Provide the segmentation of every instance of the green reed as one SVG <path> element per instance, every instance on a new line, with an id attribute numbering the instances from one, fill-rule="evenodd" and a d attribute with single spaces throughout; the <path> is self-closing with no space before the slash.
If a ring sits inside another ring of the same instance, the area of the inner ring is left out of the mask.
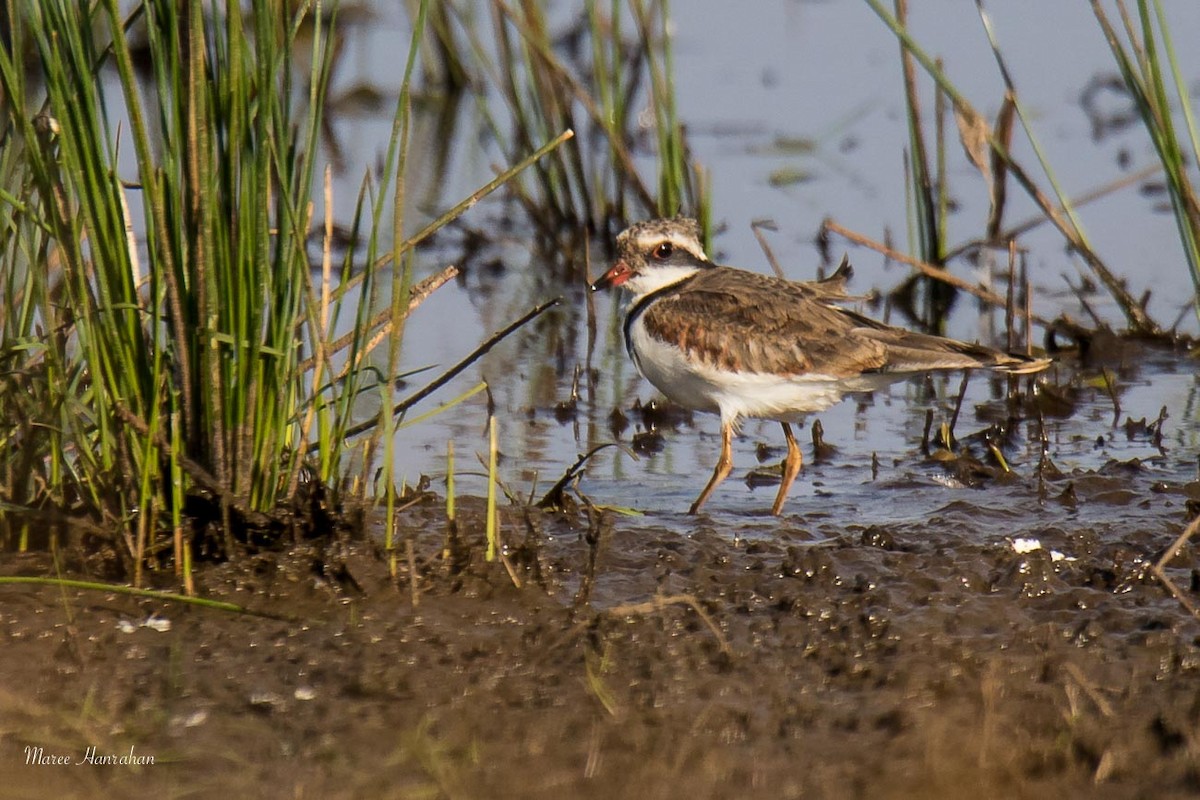
<path id="1" fill-rule="evenodd" d="M 582 224 L 595 233 L 635 217 L 675 214 L 685 210 L 708 222 L 708 190 L 703 172 L 691 161 L 675 106 L 667 4 L 636 0 L 586 1 L 571 33 L 584 44 L 572 49 L 554 40 L 544 4 L 524 0 L 515 3 L 493 0 L 486 7 L 491 19 L 479 20 L 480 5 L 448 2 L 459 27 L 439 30 L 439 43 L 466 41 L 467 53 L 454 51 L 454 61 L 436 71 L 442 75 L 466 65 L 479 78 L 481 111 L 509 158 L 567 127 L 579 131 L 578 145 L 561 149 L 535 166 L 532 179 L 514 187 L 536 225 L 548 235 Z M 644 107 L 652 113 L 658 191 L 643 174 L 638 146 L 639 115 Z M 494 87 L 502 102 L 485 100 L 484 87 Z M 625 30 L 631 23 L 637 34 L 627 38 Z"/>
<path id="2" fill-rule="evenodd" d="M 1054 196 L 1047 194 L 1024 165 L 1013 158 L 1008 139 L 1010 122 L 1003 121 L 993 130 L 971 102 L 955 85 L 939 63 L 920 46 L 902 20 L 888 11 L 881 0 L 863 0 L 896 36 L 905 52 L 909 53 L 934 82 L 953 108 L 963 141 L 971 159 L 983 172 L 994 197 L 1004 189 L 999 183 L 1010 179 L 1032 199 L 1046 220 L 1055 227 L 1113 298 L 1124 314 L 1130 330 L 1141 335 L 1160 336 L 1163 331 L 1149 316 L 1143 306 L 1092 247 L 1075 210 L 1075 205 L 1059 184 L 1026 116 L 981 2 L 977 1 L 980 17 L 1007 89 L 1005 116 L 1010 103 L 1021 124 Z M 982 244 L 976 242 L 967 247 L 952 248 L 951 252 L 959 253 Z M 991 220 L 988 227 L 990 231 L 995 231 L 998 220 Z M 986 159 L 990 159 L 990 169 L 982 167 Z M 992 244 L 1005 240 L 1006 236 L 999 236 Z"/>
<path id="3" fill-rule="evenodd" d="M 13 432 L 22 451 L 36 454 L 28 477 L 12 476 L 3 489 L 10 499 L 68 516 L 80 514 L 113 533 L 136 574 L 167 531 L 181 549 L 185 496 L 211 500 L 226 527 L 274 510 L 294 492 L 304 463 L 298 422 L 311 398 L 304 385 L 299 342 L 314 325 L 308 292 L 308 208 L 331 49 L 324 20 L 301 13 L 287 18 L 276 3 L 232 4 L 221 20 L 209 20 L 202 2 L 144 4 L 124 19 L 115 0 L 97 4 L 57 0 L 10 4 L 14 47 L 0 57 L 5 97 L 5 134 L 28 177 L 6 176 L 5 186 L 22 201 L 23 223 L 39 231 L 5 258 L 0 281 L 27 304 L 28 313 L 4 331 L 6 347 L 25 338 L 30 347 L 11 354 L 10 370 L 55 398 L 32 415 L 33 426 Z M 300 25 L 312 24 L 312 69 L 300 86 L 291 66 Z M 128 28 L 144 31 L 146 52 L 134 54 Z M 35 69 L 28 73 L 14 54 L 34 53 Z M 121 164 L 121 153 L 133 153 L 135 167 Z M 0 418 L 8 425 L 15 415 L 2 408 Z M 177 569 L 188 559 L 176 551 Z"/>
<path id="4" fill-rule="evenodd" d="M 294 5 L 271 0 L 229 5 L 219 17 L 202 1 L 141 3 L 124 18 L 116 0 L 10 0 L 11 45 L 0 54 L 0 296 L 7 310 L 0 317 L 0 546 L 30 547 L 52 543 L 67 529 L 107 540 L 136 583 L 145 567 L 172 565 L 189 592 L 193 551 L 205 530 L 220 531 L 201 546 L 233 556 L 242 548 L 238 532 L 278 537 L 315 503 L 335 510 L 363 486 L 383 441 L 389 457 L 397 418 L 394 382 L 367 358 L 386 341 L 388 376 L 396 373 L 406 317 L 415 302 L 453 274 L 412 284 L 411 251 L 421 239 L 571 135 L 563 133 L 420 233 L 381 252 L 387 226 L 400 234 L 411 57 L 382 176 L 364 179 L 351 216 L 349 246 L 337 264 L 332 256 L 333 198 L 327 173 L 322 261 L 316 271 L 308 253 L 318 153 L 332 58 L 335 17 L 317 3 Z M 380 418 L 367 426 L 354 417 L 355 401 L 365 390 L 381 393 Z M 369 298 L 383 292 L 391 312 L 381 321 L 349 289 Z M 385 456 L 383 477 L 390 488 L 392 459 Z M 372 435 L 364 447 L 348 440 L 367 431 Z M 394 217 L 383 217 L 390 186 Z"/>
<path id="5" fill-rule="evenodd" d="M 1200 163 L 1200 137 L 1187 84 L 1180 71 L 1168 21 L 1160 0 L 1138 0 L 1136 24 L 1123 0 L 1117 0 L 1116 4 L 1125 38 L 1121 37 L 1098 0 L 1092 0 L 1093 11 L 1104 33 L 1128 91 L 1135 101 L 1140 116 L 1162 165 L 1182 246 L 1195 286 L 1194 304 L 1196 313 L 1200 317 L 1200 203 L 1195 182 L 1195 166 Z M 1187 130 L 1186 138 L 1178 131 L 1171 105 L 1174 99 Z"/>

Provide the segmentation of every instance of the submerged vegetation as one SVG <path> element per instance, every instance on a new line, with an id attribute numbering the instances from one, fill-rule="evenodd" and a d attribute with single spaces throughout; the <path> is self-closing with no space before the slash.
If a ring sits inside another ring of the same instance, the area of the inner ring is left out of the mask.
<path id="1" fill-rule="evenodd" d="M 382 498 L 394 508 L 397 490 L 392 474 L 397 423 L 446 376 L 401 399 L 397 374 L 406 314 L 455 273 L 452 267 L 415 284 L 411 259 L 416 245 L 489 191 L 508 183 L 541 226 L 587 225 L 598 232 L 620 219 L 632 191 L 640 212 L 674 213 L 682 202 L 702 203 L 673 114 L 656 121 L 664 166 L 656 197 L 633 164 L 629 104 L 646 72 L 654 92 L 670 92 L 668 49 L 656 36 L 666 19 L 633 2 L 639 37 L 633 66 L 616 24 L 623 11 L 614 2 L 611 18 L 590 4 L 585 19 L 597 54 L 592 73 L 582 79 L 555 57 L 536 3 L 515 12 L 493 3 L 502 69 L 483 57 L 467 70 L 501 84 L 516 124 L 506 146 L 512 166 L 417 235 L 401 238 L 413 81 L 431 4 L 437 33 L 461 10 L 425 0 L 417 10 L 389 147 L 381 168 L 364 178 L 341 256 L 333 256 L 333 200 L 325 171 L 324 222 L 312 219 L 321 180 L 320 147 L 337 38 L 338 14 L 320 5 L 259 1 L 214 9 L 201 1 L 140 3 L 124 14 L 116 1 L 52 0 L 9 4 L 11 45 L 0 51 L 0 198 L 0 292 L 7 310 L 0 325 L 0 544 L 19 549 L 61 544 L 64 533 L 83 533 L 108 553 L 117 573 L 143 583 L 145 569 L 170 568 L 189 591 L 193 557 L 224 557 L 283 536 L 328 535 L 360 501 Z M 588 109 L 592 132 L 605 146 L 561 147 L 571 136 L 578 104 Z M 534 163 L 540 195 L 511 181 Z M 388 313 L 373 318 L 363 297 L 382 298 Z M 359 399 L 373 395 L 379 400 L 365 417 Z"/>

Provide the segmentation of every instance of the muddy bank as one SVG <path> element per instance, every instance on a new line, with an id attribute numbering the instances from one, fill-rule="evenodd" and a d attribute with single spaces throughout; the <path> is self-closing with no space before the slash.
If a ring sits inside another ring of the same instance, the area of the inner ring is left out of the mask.
<path id="1" fill-rule="evenodd" d="M 1200 625 L 1147 574 L 1146 565 L 1184 528 L 1183 500 L 1197 489 L 1191 484 L 1158 501 L 1159 525 L 1107 523 L 1042 528 L 1015 517 L 1009 531 L 986 536 L 971 528 L 969 508 L 951 507 L 925 521 L 886 526 L 809 525 L 801 514 L 779 521 L 772 538 L 746 538 L 703 516 L 688 534 L 650 518 L 534 512 L 506 517 L 510 564 L 484 563 L 479 506 L 468 502 L 459 543 L 445 560 L 445 524 L 436 501 L 407 512 L 418 598 L 404 557 L 397 585 L 370 541 L 295 550 L 202 569 L 201 592 L 284 618 L 265 619 L 91 592 L 3 587 L 3 768 L 9 797 L 108 796 L 503 797 L 909 797 L 1010 796 L 1185 797 L 1200 791 Z M 154 765 L 29 765 L 26 746 L 80 760 L 88 749 L 155 757 Z M 6 557 L 3 574 L 54 574 L 44 556 Z M 1196 601 L 1195 564 L 1185 551 L 1168 573 Z"/>

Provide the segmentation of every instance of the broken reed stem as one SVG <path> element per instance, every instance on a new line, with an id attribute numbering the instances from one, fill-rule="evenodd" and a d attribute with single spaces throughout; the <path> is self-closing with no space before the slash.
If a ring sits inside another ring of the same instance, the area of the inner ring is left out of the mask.
<path id="1" fill-rule="evenodd" d="M 359 361 L 387 337 L 393 323 L 391 308 L 380 312 L 366 324 L 361 331 L 352 331 L 336 339 L 324 344 L 325 355 L 333 355 L 350 346 L 357 339 L 361 340 L 366 334 L 381 325 L 385 326 L 372 335 L 370 344 L 361 351 Z M 451 264 L 438 273 L 424 279 L 411 287 L 406 314 L 411 313 L 418 307 L 435 291 L 459 274 L 458 268 Z M 314 355 L 300 362 L 297 367 L 301 372 L 315 368 L 319 355 Z M 327 317 L 328 313 L 327 285 L 323 288 L 322 301 L 322 314 Z M 351 367 L 347 366 L 338 376 L 338 380 L 344 377 Z"/>
<path id="2" fill-rule="evenodd" d="M 457 533 L 455 515 L 456 493 L 454 476 L 455 472 L 454 447 L 453 440 L 448 440 L 447 455 L 447 487 L 446 510 L 447 514 L 446 533 L 441 556 L 443 564 L 449 565 L 453 554 L 452 544 L 457 541 Z"/>
<path id="3" fill-rule="evenodd" d="M 1192 616 L 1200 620 L 1200 610 L 1165 573 L 1165 566 L 1178 555 L 1184 546 L 1200 529 L 1200 516 L 1196 516 L 1158 561 L 1150 565 L 1150 570 L 1168 591 Z"/>
<path id="4" fill-rule="evenodd" d="M 494 334 L 482 343 L 467 356 L 430 383 L 393 407 L 392 414 L 399 415 L 431 394 L 463 371 L 509 335 L 549 309 L 561 302 L 561 298 L 555 298 L 537 305 L 520 318 Z M 370 430 L 380 422 L 377 417 L 350 427 L 344 432 L 344 438 L 348 439 Z"/>
<path id="5" fill-rule="evenodd" d="M 615 616 L 625 616 L 644 615 L 662 610 L 673 605 L 681 605 L 691 608 L 711 631 L 716 639 L 722 652 L 727 655 L 732 655 L 732 649 L 720 628 L 708 613 L 703 609 L 695 596 L 691 594 L 679 594 L 677 595 L 657 595 L 652 600 L 642 603 L 617 605 L 607 610 L 609 614 Z"/>
<path id="6" fill-rule="evenodd" d="M 420 592 L 416 564 L 414 545 L 411 532 L 406 538 L 405 543 L 407 564 L 409 573 L 411 602 L 414 608 L 418 607 L 420 603 Z"/>
<path id="7" fill-rule="evenodd" d="M 488 419 L 489 446 L 488 467 L 488 481 L 486 505 L 486 538 L 487 542 L 486 559 L 489 563 L 495 560 L 498 548 L 498 524 L 496 502 L 496 496 L 497 478 L 496 480 L 498 442 L 496 420 L 495 415 L 490 415 Z"/>
<path id="8" fill-rule="evenodd" d="M 991 305 L 1001 308 L 1005 307 L 1006 302 L 1003 297 L 960 278 L 945 270 L 913 258 L 903 253 L 851 230 L 826 217 L 822 225 L 823 230 L 831 231 L 856 244 L 870 248 L 890 259 L 906 264 L 924 275 L 945 283 L 966 292 Z M 1030 318 L 1044 326 L 1050 325 L 1050 321 L 1040 316 L 1031 314 Z"/>
<path id="9" fill-rule="evenodd" d="M 763 227 L 770 230 L 776 230 L 774 224 L 766 221 L 756 220 L 751 223 L 751 229 L 758 242 L 760 247 L 777 277 L 786 280 L 786 276 L 773 251 L 762 232 Z"/>
<path id="10" fill-rule="evenodd" d="M 453 522 L 455 518 L 455 461 L 454 444 L 453 439 L 448 439 L 447 444 L 446 509 L 446 513 L 448 521 Z"/>
<path id="11" fill-rule="evenodd" d="M 1033 338 L 1031 314 L 1032 310 L 1032 288 L 1028 270 L 1028 263 L 1026 259 L 1021 260 L 1021 274 L 1024 291 L 1025 343 L 1025 353 L 1028 357 L 1033 355 Z"/>
<path id="12" fill-rule="evenodd" d="M 1006 351 L 1010 353 L 1014 351 L 1016 345 L 1014 324 L 1016 312 L 1015 304 L 1016 264 L 1017 249 L 1015 240 L 1009 240 L 1008 245 L 1008 271 L 1007 292 L 1005 309 Z"/>
<path id="13" fill-rule="evenodd" d="M 1114 428 L 1119 421 L 1121 411 L 1121 407 L 1115 384 L 1114 375 L 1106 366 L 1101 371 L 1101 376 L 1107 393 L 1114 407 Z"/>
<path id="14" fill-rule="evenodd" d="M 969 381 L 971 370 L 967 369 L 963 371 L 963 376 L 952 416 L 949 425 L 949 434 L 950 440 L 946 442 L 948 449 L 954 437 L 954 431 L 961 411 Z"/>

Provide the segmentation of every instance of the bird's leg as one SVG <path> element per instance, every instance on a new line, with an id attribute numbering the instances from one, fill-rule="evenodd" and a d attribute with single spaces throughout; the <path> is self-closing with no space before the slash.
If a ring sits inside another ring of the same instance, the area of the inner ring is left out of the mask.
<path id="1" fill-rule="evenodd" d="M 783 471 L 781 483 L 771 512 L 777 516 L 781 514 L 786 497 L 792 484 L 802 468 L 803 462 L 802 453 L 797 443 L 790 425 L 786 422 L 781 424 L 783 428 L 788 450 L 787 455 L 783 463 Z"/>
<path id="2" fill-rule="evenodd" d="M 722 423 L 722 450 L 710 480 L 689 510 L 689 514 L 695 515 L 703 504 L 707 501 L 715 489 L 729 474 L 732 469 L 732 449 L 733 423 Z"/>

